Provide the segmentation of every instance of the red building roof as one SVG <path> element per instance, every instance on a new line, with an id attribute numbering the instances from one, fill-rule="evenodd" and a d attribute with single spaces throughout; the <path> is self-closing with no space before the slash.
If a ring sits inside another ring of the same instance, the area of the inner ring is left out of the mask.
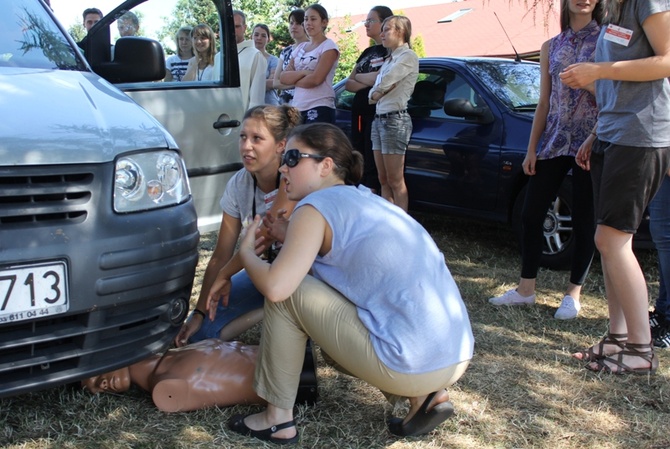
<path id="1" fill-rule="evenodd" d="M 435 5 L 408 7 L 394 10 L 394 13 L 407 16 L 412 21 L 412 39 L 422 36 L 426 56 L 514 56 L 514 49 L 523 56 L 530 56 L 538 54 L 542 43 L 560 32 L 559 15 L 557 10 L 540 5 L 535 8 L 526 8 L 523 3 L 535 4 L 532 0 L 461 0 Z M 335 41 L 346 23 L 350 23 L 349 29 L 358 34 L 358 45 L 361 50 L 369 46 L 369 39 L 366 35 L 362 21 L 368 17 L 366 13 L 349 16 L 336 18 L 330 19 L 330 30 L 328 34 Z"/>

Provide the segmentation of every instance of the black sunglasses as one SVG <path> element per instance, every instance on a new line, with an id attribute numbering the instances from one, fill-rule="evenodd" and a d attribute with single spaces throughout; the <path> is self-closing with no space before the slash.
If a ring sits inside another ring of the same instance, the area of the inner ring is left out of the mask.
<path id="1" fill-rule="evenodd" d="M 282 159 L 282 165 L 285 165 L 290 168 L 296 167 L 302 158 L 311 158 L 319 160 L 325 159 L 325 156 L 318 155 L 316 154 L 302 153 L 297 149 L 289 149 L 284 152 Z"/>

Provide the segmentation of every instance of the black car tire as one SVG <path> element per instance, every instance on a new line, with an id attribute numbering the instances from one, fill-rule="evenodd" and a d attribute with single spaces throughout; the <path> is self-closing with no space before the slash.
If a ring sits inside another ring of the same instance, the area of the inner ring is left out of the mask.
<path id="1" fill-rule="evenodd" d="M 572 195 L 569 183 L 564 182 L 556 198 L 548 210 L 544 224 L 544 240 L 543 253 L 540 261 L 540 265 L 547 268 L 559 270 L 569 270 L 574 243 L 574 237 L 572 227 Z M 521 214 L 527 189 L 527 184 L 516 197 L 512 214 L 512 226 L 520 247 L 522 239 L 522 229 Z"/>

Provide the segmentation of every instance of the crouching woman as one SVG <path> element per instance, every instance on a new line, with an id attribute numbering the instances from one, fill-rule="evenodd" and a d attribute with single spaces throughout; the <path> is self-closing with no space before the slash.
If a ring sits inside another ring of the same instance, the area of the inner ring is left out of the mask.
<path id="1" fill-rule="evenodd" d="M 454 413 L 446 389 L 460 378 L 472 357 L 474 342 L 467 311 L 456 285 L 437 246 L 425 229 L 400 208 L 373 194 L 366 187 L 357 187 L 363 170 L 361 154 L 353 151 L 348 139 L 341 130 L 330 124 L 318 123 L 296 127 L 290 135 L 280 170 L 285 179 L 288 198 L 299 202 L 292 215 L 281 252 L 271 265 L 254 253 L 256 231 L 260 217 L 249 227 L 238 252 L 252 281 L 265 297 L 263 329 L 254 384 L 257 394 L 268 402 L 267 408 L 259 414 L 233 417 L 228 424 L 236 432 L 277 443 L 290 443 L 299 440 L 292 410 L 299 381 L 306 341 L 309 336 L 320 346 L 325 358 L 341 371 L 359 378 L 380 389 L 387 397 L 398 396 L 409 398 L 410 409 L 406 417 L 390 419 L 388 429 L 398 436 L 426 434 Z M 218 279 L 210 290 L 209 307 L 215 307 L 220 296 Z"/>

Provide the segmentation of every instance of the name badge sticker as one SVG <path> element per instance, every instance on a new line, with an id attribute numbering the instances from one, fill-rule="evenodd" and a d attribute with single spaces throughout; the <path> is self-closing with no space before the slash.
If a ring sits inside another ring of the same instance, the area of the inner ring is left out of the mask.
<path id="1" fill-rule="evenodd" d="M 633 31 L 616 25 L 610 24 L 607 28 L 605 32 L 604 39 L 623 46 L 627 47 L 629 44 L 633 34 Z"/>

